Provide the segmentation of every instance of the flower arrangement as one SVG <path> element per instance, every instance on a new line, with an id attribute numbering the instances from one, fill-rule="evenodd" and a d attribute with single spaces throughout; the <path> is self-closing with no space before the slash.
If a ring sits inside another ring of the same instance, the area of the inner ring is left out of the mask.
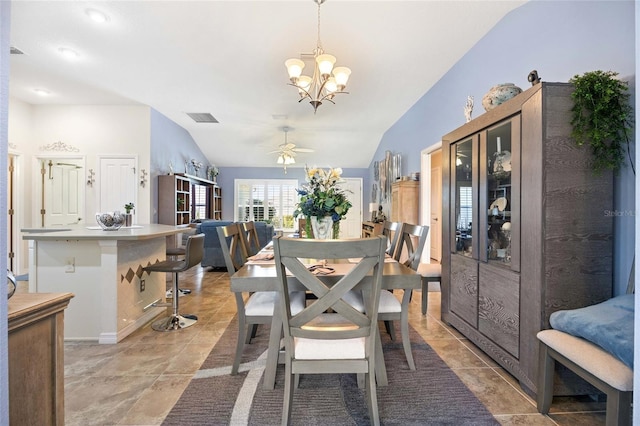
<path id="1" fill-rule="evenodd" d="M 344 191 L 337 186 L 341 181 L 342 168 L 331 168 L 327 170 L 315 167 L 311 168 L 305 167 L 305 176 L 307 184 L 297 191 L 300 196 L 300 200 L 294 213 L 294 218 L 303 215 L 309 219 L 313 216 L 320 218 L 331 216 L 333 223 L 333 236 L 337 239 L 339 227 L 339 221 L 345 217 L 352 205 Z M 310 235 L 309 229 L 306 235 Z M 309 226 L 309 220 L 306 225 Z"/>

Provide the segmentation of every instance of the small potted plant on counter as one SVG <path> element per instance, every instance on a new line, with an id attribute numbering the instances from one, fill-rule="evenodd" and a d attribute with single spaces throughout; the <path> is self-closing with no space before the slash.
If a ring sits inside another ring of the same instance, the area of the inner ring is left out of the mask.
<path id="1" fill-rule="evenodd" d="M 130 202 L 124 205 L 125 211 L 125 226 L 128 227 L 132 226 L 132 214 L 131 212 L 134 208 L 135 207 L 133 202 Z"/>

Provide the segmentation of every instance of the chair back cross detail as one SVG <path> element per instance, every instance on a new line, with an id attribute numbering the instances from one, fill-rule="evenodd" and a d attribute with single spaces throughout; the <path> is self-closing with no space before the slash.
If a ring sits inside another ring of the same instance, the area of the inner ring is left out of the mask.
<path id="1" fill-rule="evenodd" d="M 377 322 L 386 244 L 386 237 L 379 236 L 372 238 L 341 240 L 296 239 L 279 237 L 274 238 L 274 254 L 278 278 L 279 306 L 283 324 L 285 351 L 285 392 L 283 406 L 282 424 L 287 425 L 290 421 L 295 376 L 303 374 L 350 373 L 364 374 L 365 388 L 371 425 L 379 425 L 379 419 L 375 378 L 376 350 L 378 335 Z M 331 277 L 331 273 L 319 277 L 303 260 L 310 259 L 359 259 L 348 272 L 340 277 Z M 318 298 L 310 299 L 300 312 L 291 312 L 289 281 L 300 284 Z M 362 291 L 365 309 L 360 312 L 342 298 L 355 289 Z"/>

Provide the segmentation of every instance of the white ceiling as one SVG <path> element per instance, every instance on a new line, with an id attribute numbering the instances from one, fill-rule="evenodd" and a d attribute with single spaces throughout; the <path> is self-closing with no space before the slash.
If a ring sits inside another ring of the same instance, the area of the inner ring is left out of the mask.
<path id="1" fill-rule="evenodd" d="M 521 1 L 366 1 L 328 0 L 321 8 L 321 40 L 325 51 L 338 57 L 336 65 L 352 68 L 347 95 L 337 95 L 336 104 L 324 103 L 315 114 L 307 102 L 298 103 L 297 90 L 288 85 L 284 60 L 314 50 L 317 36 L 317 5 L 311 0 L 271 1 L 109 1 L 105 2 L 13 0 L 12 4 L 11 43 L 26 55 L 11 55 L 10 95 L 32 104 L 142 104 L 152 107 L 188 130 L 208 159 L 219 166 L 275 166 L 276 154 L 267 154 L 284 141 L 283 126 L 289 126 L 288 141 L 317 152 L 298 154 L 298 166 L 308 162 L 321 166 L 367 167 L 383 134 L 481 38 L 507 13 L 525 2 Z M 186 112 L 210 112 L 220 124 L 196 124 Z M 109 15 L 109 22 L 97 25 L 86 16 L 86 8 L 97 9 Z M 69 46 L 81 55 L 74 61 L 65 60 L 57 49 Z M 51 93 L 44 98 L 33 91 L 38 87 Z"/>

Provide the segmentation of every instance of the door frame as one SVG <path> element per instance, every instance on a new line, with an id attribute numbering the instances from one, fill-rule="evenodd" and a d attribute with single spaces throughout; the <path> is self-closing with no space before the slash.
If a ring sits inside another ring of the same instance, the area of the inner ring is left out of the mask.
<path id="1" fill-rule="evenodd" d="M 11 183 L 13 186 L 13 222 L 11 231 L 12 243 L 14 250 L 14 254 L 13 271 L 15 275 L 27 274 L 28 270 L 28 253 L 26 249 L 27 246 L 21 238 L 21 229 L 24 228 L 25 214 L 25 181 L 25 167 L 24 163 L 25 155 L 10 148 L 8 150 L 8 156 L 13 157 L 13 180 Z M 11 164 L 7 161 L 7 168 Z M 8 198 L 9 192 L 6 193 Z"/>
<path id="2" fill-rule="evenodd" d="M 442 141 L 438 141 L 421 151 L 421 174 L 420 196 L 421 200 L 420 217 L 421 224 L 429 225 L 431 220 L 431 205 L 430 201 L 431 189 L 431 154 L 442 149 Z M 422 263 L 431 263 L 431 254 L 430 245 L 432 233 L 429 231 L 423 250 L 421 260 Z"/>

